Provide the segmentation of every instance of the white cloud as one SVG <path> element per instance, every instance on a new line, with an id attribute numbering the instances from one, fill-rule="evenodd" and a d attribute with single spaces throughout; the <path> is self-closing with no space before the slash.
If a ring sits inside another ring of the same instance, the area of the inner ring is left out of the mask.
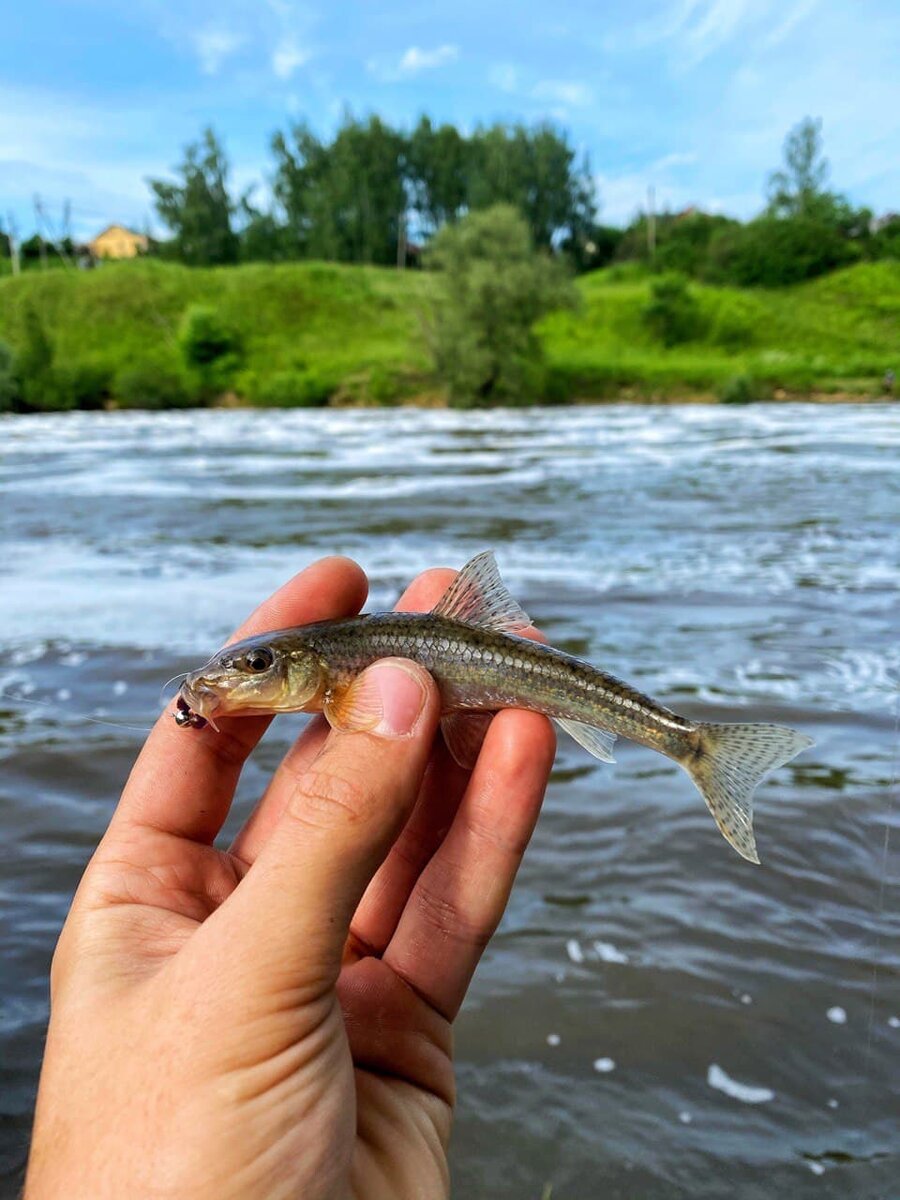
<path id="1" fill-rule="evenodd" d="M 394 82 L 417 75 L 423 71 L 432 70 L 456 61 L 459 56 L 459 48 L 452 44 L 444 44 L 433 49 L 427 50 L 417 46 L 411 46 L 403 54 L 399 61 L 388 62 L 382 57 L 373 57 L 368 60 L 366 66 L 370 74 L 383 83 Z"/>
<path id="2" fill-rule="evenodd" d="M 661 157 L 651 164 L 649 171 L 664 172 L 675 168 L 697 164 L 699 156 L 694 152 L 672 152 Z"/>
<path id="3" fill-rule="evenodd" d="M 779 44 L 787 38 L 794 28 L 810 15 L 817 6 L 819 0 L 799 0 L 787 13 L 782 21 L 766 36 L 764 44 L 771 47 Z"/>
<path id="4" fill-rule="evenodd" d="M 238 34 L 225 28 L 209 27 L 195 33 L 191 39 L 203 73 L 211 75 L 216 74 L 223 62 L 241 47 L 243 40 Z"/>
<path id="5" fill-rule="evenodd" d="M 301 48 L 293 37 L 287 36 L 275 48 L 272 54 L 272 68 L 276 76 L 280 79 L 286 80 L 300 67 L 310 60 L 310 52 Z"/>
<path id="6" fill-rule="evenodd" d="M 512 64 L 506 63 L 498 63 L 491 67 L 488 74 L 488 80 L 491 85 L 500 90 L 509 93 L 516 92 L 518 84 L 518 72 Z"/>
<path id="7" fill-rule="evenodd" d="M 533 98 L 551 101 L 565 106 L 582 107 L 589 105 L 593 98 L 592 90 L 585 84 L 573 81 L 543 80 L 536 84 L 532 92 Z"/>
<path id="8" fill-rule="evenodd" d="M 401 74 L 414 74 L 424 70 L 431 70 L 455 61 L 458 57 L 459 51 L 457 45 L 445 44 L 431 50 L 427 50 L 414 46 L 407 49 L 401 58 L 398 69 Z"/>
<path id="9" fill-rule="evenodd" d="M 693 52 L 692 56 L 695 61 L 699 61 L 717 48 L 731 39 L 741 24 L 745 16 L 759 10 L 762 6 L 753 0 L 709 0 L 705 12 L 701 12 L 697 20 L 685 29 L 686 42 Z"/>

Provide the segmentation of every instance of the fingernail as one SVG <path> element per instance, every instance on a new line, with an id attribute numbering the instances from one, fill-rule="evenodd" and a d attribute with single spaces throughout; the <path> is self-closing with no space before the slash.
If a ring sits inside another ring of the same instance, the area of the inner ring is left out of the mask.
<path id="1" fill-rule="evenodd" d="M 350 690 L 345 711 L 344 727 L 353 730 L 364 730 L 385 738 L 402 738 L 413 733 L 426 704 L 427 692 L 422 670 L 413 664 L 398 660 L 383 660 L 374 664 L 361 674 Z"/>

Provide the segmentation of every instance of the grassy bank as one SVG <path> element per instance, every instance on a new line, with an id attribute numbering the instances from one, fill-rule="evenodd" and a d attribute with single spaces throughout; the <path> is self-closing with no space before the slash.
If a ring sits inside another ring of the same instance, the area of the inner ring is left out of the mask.
<path id="1" fill-rule="evenodd" d="M 235 398 L 250 403 L 291 403 L 290 379 L 303 378 L 311 401 L 386 403 L 441 394 L 431 375 L 421 327 L 432 281 L 424 273 L 312 263 L 191 269 L 155 261 L 106 264 L 95 271 L 34 272 L 0 281 L 0 339 L 17 348 L 29 306 L 39 314 L 54 344 L 56 361 L 66 367 L 90 366 L 108 377 L 112 394 L 122 372 L 141 364 L 181 370 L 176 336 L 184 311 L 193 304 L 209 305 L 237 332 L 243 345 L 243 361 L 231 384 Z M 736 377 L 749 382 L 752 394 L 821 391 L 873 396 L 887 367 L 900 368 L 900 262 L 860 264 L 790 289 L 771 291 L 691 286 L 700 316 L 695 339 L 668 349 L 655 339 L 642 317 L 650 296 L 650 278 L 630 268 L 613 268 L 582 277 L 578 282 L 583 302 L 578 310 L 545 318 L 539 330 L 549 364 L 548 399 L 604 399 L 623 394 L 668 399 L 690 394 L 726 395 Z"/>

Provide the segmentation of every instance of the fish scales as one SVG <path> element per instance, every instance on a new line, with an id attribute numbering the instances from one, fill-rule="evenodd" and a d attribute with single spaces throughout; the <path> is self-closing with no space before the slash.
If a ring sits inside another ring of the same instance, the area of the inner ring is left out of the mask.
<path id="1" fill-rule="evenodd" d="M 442 696 L 442 730 L 449 749 L 460 764 L 469 768 L 480 747 L 481 725 L 473 732 L 473 714 L 488 714 L 506 708 L 530 709 L 550 717 L 595 757 L 608 762 L 617 734 L 650 747 L 679 763 L 693 779 L 724 837 L 746 860 L 758 862 L 752 819 L 753 791 L 767 774 L 813 744 L 810 738 L 787 727 L 763 723 L 711 723 L 686 719 L 635 688 L 583 660 L 521 635 L 532 623 L 503 585 L 492 554 L 486 551 L 466 564 L 432 612 L 371 614 L 261 634 L 222 649 L 204 667 L 187 675 L 177 701 L 175 721 L 188 728 L 214 723 L 218 717 L 322 710 L 333 726 L 342 727 L 345 702 L 354 696 L 353 682 L 367 666 L 388 656 L 415 660 L 433 675 Z"/>
<path id="2" fill-rule="evenodd" d="M 371 663 L 385 657 L 403 657 L 418 662 L 432 674 L 440 689 L 445 711 L 466 710 L 492 712 L 505 707 L 527 708 L 555 718 L 566 718 L 602 727 L 656 749 L 665 745 L 685 752 L 697 727 L 643 693 L 585 661 L 530 639 L 469 626 L 431 614 L 385 613 L 303 627 L 304 642 L 321 654 L 339 687 Z"/>

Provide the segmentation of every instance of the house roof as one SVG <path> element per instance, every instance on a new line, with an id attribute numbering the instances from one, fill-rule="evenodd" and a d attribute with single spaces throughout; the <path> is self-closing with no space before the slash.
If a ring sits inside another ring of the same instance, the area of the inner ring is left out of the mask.
<path id="1" fill-rule="evenodd" d="M 146 236 L 118 223 L 114 223 L 109 225 L 102 230 L 91 240 L 96 241 L 105 235 L 114 231 L 121 232 L 136 238 L 143 238 Z"/>

